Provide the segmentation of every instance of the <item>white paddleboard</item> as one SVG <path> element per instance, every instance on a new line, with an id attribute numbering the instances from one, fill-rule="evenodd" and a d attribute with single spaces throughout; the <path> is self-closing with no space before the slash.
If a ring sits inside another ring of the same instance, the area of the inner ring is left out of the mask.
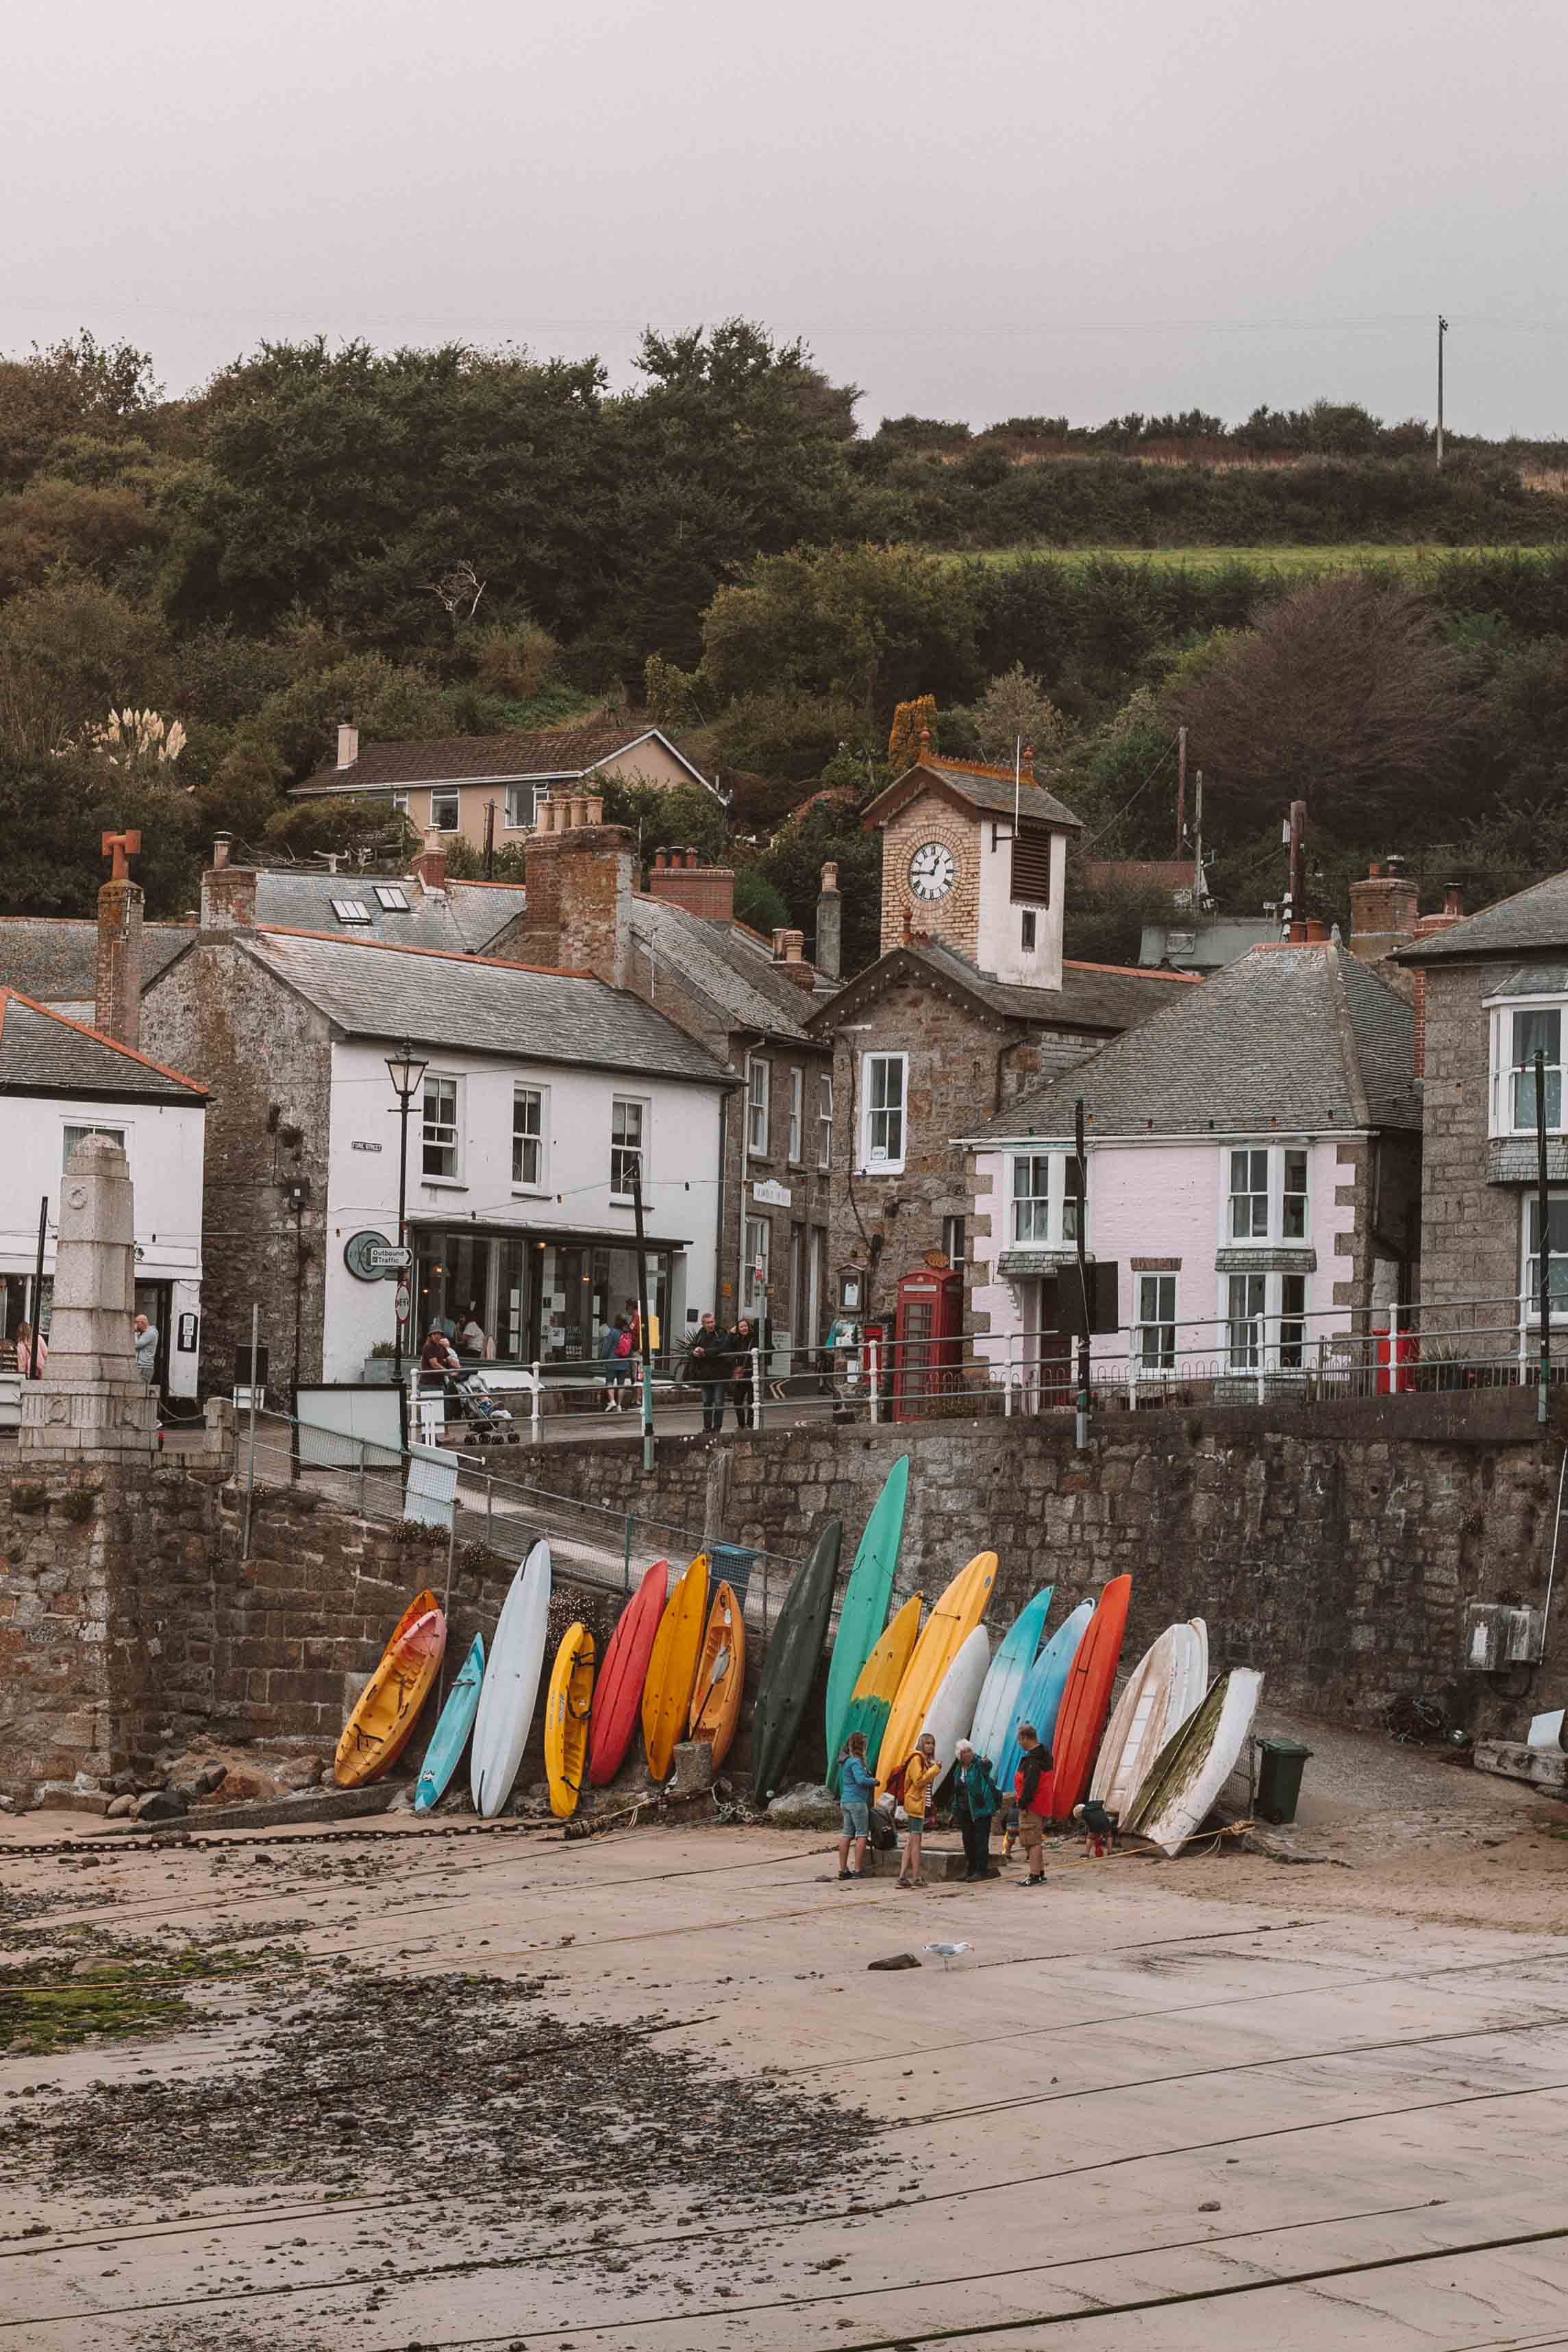
<path id="1" fill-rule="evenodd" d="M 1207 1633 L 1202 1620 L 1168 1626 L 1134 1666 L 1111 1716 L 1100 1748 L 1089 1794 L 1124 1822 L 1134 1800 L 1168 1739 L 1201 1704 L 1207 1685 Z"/>
<path id="2" fill-rule="evenodd" d="M 1172 1856 L 1207 1818 L 1243 1751 L 1260 1700 L 1263 1677 L 1256 1669 L 1232 1668 L 1213 1688 L 1197 1713 L 1176 1737 L 1176 1753 L 1166 1759 L 1158 1787 L 1146 1809 L 1139 1805 L 1138 1832 Z"/>
<path id="3" fill-rule="evenodd" d="M 548 1612 L 551 1588 L 551 1556 L 547 1541 L 536 1542 L 514 1579 L 498 1620 L 474 1723 L 470 1768 L 471 1792 L 476 1809 L 486 1819 L 499 1814 L 507 1799 L 519 1769 L 535 1707 L 546 1647 Z"/>
<path id="4" fill-rule="evenodd" d="M 936 1689 L 921 1727 L 921 1737 L 929 1732 L 936 1739 L 937 1759 L 944 1769 L 936 1787 L 943 1785 L 952 1766 L 956 1740 L 968 1735 L 989 1664 L 989 1638 L 982 1625 L 972 1629 L 955 1654 Z"/>

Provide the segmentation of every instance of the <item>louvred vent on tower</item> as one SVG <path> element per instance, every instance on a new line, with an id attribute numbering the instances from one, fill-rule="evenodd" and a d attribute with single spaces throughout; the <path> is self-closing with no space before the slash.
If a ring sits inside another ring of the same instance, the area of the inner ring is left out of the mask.
<path id="1" fill-rule="evenodd" d="M 1010 899 L 1013 904 L 1044 908 L 1050 904 L 1051 835 L 1048 830 L 1032 828 L 1016 833 L 1011 845 Z"/>

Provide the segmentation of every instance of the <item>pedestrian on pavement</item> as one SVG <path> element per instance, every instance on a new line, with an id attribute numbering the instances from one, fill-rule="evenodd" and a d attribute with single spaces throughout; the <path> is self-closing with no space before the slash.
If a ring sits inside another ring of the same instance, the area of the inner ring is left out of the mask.
<path id="1" fill-rule="evenodd" d="M 136 1367 L 141 1378 L 151 1386 L 155 1377 L 160 1333 L 145 1314 L 137 1314 L 134 1323 Z"/>
<path id="2" fill-rule="evenodd" d="M 989 1759 L 978 1755 L 968 1739 L 960 1739 L 956 1747 L 954 1812 L 961 1832 L 966 1859 L 965 1880 L 973 1881 L 998 1877 L 1001 1874 L 990 1859 L 989 1844 L 992 1822 L 1001 1802 Z"/>
<path id="3" fill-rule="evenodd" d="M 737 1428 L 750 1430 L 755 1424 L 755 1403 L 753 1355 L 758 1344 L 754 1327 L 749 1318 L 742 1315 L 729 1336 L 728 1351 L 731 1361 Z"/>
<path id="4" fill-rule="evenodd" d="M 867 1764 L 865 1734 L 857 1731 L 849 1735 L 841 1758 L 841 1833 L 839 1844 L 839 1876 L 841 1881 L 863 1876 L 869 1828 L 870 1808 L 875 1795 L 875 1776 Z M 854 1852 L 854 1867 L 849 1867 L 852 1841 Z"/>
<path id="5" fill-rule="evenodd" d="M 433 1321 L 421 1352 L 419 1367 L 422 1372 L 459 1373 L 463 1367 L 450 1338 L 441 1328 L 438 1322 Z"/>
<path id="6" fill-rule="evenodd" d="M 618 1412 L 622 1409 L 619 1391 L 630 1375 L 632 1349 L 630 1331 L 623 1316 L 616 1316 L 601 1335 L 598 1351 L 605 1368 L 605 1394 L 603 1410 L 607 1412 Z"/>
<path id="7" fill-rule="evenodd" d="M 48 1352 L 47 1342 L 40 1334 L 37 1341 L 37 1363 L 34 1362 L 34 1337 L 31 1325 L 25 1321 L 18 1325 L 15 1339 L 16 1371 L 23 1377 L 40 1376 L 47 1364 Z"/>
<path id="8" fill-rule="evenodd" d="M 1053 1758 L 1051 1749 L 1040 1741 L 1035 1726 L 1022 1722 L 1017 1729 L 1022 1759 L 1014 1782 L 1019 1811 L 1019 1836 L 1024 1849 L 1029 1873 L 1023 1884 L 1030 1889 L 1044 1886 L 1043 1822 L 1051 1816 L 1053 1799 Z"/>
<path id="9" fill-rule="evenodd" d="M 729 1358 L 726 1335 L 718 1330 L 712 1312 L 705 1312 L 687 1349 L 685 1378 L 700 1388 L 705 1433 L 719 1433 L 723 1430 L 726 1391 L 729 1370 Z"/>
<path id="10" fill-rule="evenodd" d="M 931 1795 L 941 1774 L 934 1735 L 923 1732 L 905 1768 L 903 1803 L 907 1819 L 906 1843 L 897 1884 L 918 1888 L 925 1884 L 921 1874 L 922 1844 Z"/>

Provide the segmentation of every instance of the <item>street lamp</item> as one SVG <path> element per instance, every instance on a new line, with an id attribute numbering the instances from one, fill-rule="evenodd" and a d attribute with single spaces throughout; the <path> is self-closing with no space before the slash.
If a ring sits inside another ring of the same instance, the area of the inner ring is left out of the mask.
<path id="1" fill-rule="evenodd" d="M 406 1247 L 406 1189 L 408 1123 L 411 1102 L 423 1081 L 427 1063 L 415 1057 L 411 1043 L 405 1037 L 396 1054 L 386 1057 L 386 1066 L 400 1107 L 400 1156 L 397 1239 L 400 1249 Z M 402 1390 L 405 1329 L 404 1318 L 397 1317 L 394 1347 L 394 1386 Z M 413 1290 L 411 1264 L 399 1269 L 399 1282 L 407 1282 L 411 1305 Z"/>

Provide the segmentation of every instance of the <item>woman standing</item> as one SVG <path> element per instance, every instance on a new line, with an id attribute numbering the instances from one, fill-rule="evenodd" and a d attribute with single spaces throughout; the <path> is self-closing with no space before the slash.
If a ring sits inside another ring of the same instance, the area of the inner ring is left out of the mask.
<path id="1" fill-rule="evenodd" d="M 17 1372 L 26 1378 L 35 1376 L 34 1355 L 34 1337 L 31 1325 L 25 1321 L 18 1325 L 15 1342 Z M 40 1377 L 47 1360 L 48 1350 L 47 1342 L 40 1334 L 37 1341 L 37 1375 Z"/>
<path id="2" fill-rule="evenodd" d="M 990 1859 L 989 1845 L 992 1821 L 1001 1802 L 989 1759 L 977 1755 L 969 1740 L 960 1739 L 956 1747 L 954 1813 L 961 1831 L 966 1858 L 965 1880 L 971 1881 L 998 1877 L 1000 1874 Z"/>
<path id="3" fill-rule="evenodd" d="M 904 1769 L 903 1804 L 907 1819 L 906 1842 L 897 1884 L 902 1886 L 922 1887 L 925 1883 L 921 1874 L 922 1843 L 930 1797 L 942 1774 L 934 1736 L 930 1733 L 922 1733 Z"/>
<path id="4" fill-rule="evenodd" d="M 758 1345 L 753 1324 L 749 1318 L 741 1316 L 729 1337 L 728 1351 L 734 1359 L 732 1377 L 737 1428 L 751 1429 L 755 1422 L 755 1406 L 753 1354 Z"/>

